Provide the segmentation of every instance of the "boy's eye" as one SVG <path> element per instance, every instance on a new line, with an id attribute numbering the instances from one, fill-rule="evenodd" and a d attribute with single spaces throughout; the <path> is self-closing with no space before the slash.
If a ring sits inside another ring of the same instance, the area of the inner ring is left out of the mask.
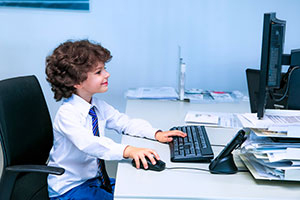
<path id="1" fill-rule="evenodd" d="M 102 67 L 104 68 L 97 71 L 96 70 L 96 74 L 101 74 L 102 71 L 107 69 L 105 68 L 107 67 Z"/>
<path id="2" fill-rule="evenodd" d="M 106 70 L 106 67 L 105 67 L 101 70 L 99 70 L 95 73 L 97 74 L 101 74 L 101 73 L 103 69 Z"/>

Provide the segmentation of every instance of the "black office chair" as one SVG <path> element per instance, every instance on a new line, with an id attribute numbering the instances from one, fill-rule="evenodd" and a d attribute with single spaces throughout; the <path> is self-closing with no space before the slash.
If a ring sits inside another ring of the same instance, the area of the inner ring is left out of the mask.
<path id="1" fill-rule="evenodd" d="M 3 153 L 3 159 L 4 167 L 0 182 L 0 200 L 13 200 L 17 199 L 28 200 L 39 200 L 48 199 L 47 184 L 47 174 L 53 174 L 60 175 L 64 173 L 64 168 L 48 167 L 46 164 L 49 153 L 53 143 L 52 125 L 51 120 L 45 99 L 39 83 L 35 76 L 24 76 L 0 81 L 0 140 Z"/>

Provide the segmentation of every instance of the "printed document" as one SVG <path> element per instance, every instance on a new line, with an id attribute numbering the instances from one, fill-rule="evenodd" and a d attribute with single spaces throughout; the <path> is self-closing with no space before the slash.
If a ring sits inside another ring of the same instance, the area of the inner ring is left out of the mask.
<path id="1" fill-rule="evenodd" d="M 242 128 L 242 125 L 235 113 L 208 112 L 190 111 L 186 114 L 185 121 L 188 124 L 193 124 L 209 126 L 227 127 L 230 128 Z"/>
<path id="2" fill-rule="evenodd" d="M 185 122 L 190 123 L 196 123 L 218 125 L 219 123 L 219 116 L 209 113 L 204 113 L 193 111 L 189 111 L 186 116 L 185 118 Z"/>

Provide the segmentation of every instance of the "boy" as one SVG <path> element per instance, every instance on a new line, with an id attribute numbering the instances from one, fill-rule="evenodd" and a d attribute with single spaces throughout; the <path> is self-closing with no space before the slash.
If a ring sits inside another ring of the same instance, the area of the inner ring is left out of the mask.
<path id="1" fill-rule="evenodd" d="M 146 169 L 148 167 L 145 157 L 148 157 L 153 164 L 155 164 L 155 158 L 159 161 L 159 156 L 154 150 L 145 148 L 139 148 L 127 145 L 117 144 L 105 136 L 104 131 L 105 128 L 113 129 L 120 133 L 124 133 L 144 137 L 155 139 L 161 142 L 168 142 L 172 141 L 172 136 L 177 136 L 186 137 L 185 133 L 178 131 L 161 131 L 152 127 L 148 122 L 138 119 L 131 119 L 126 115 L 119 112 L 105 102 L 92 96 L 97 93 L 105 93 L 108 89 L 108 79 L 110 75 L 106 70 L 105 65 L 112 57 L 109 51 L 99 44 L 91 42 L 87 40 L 79 41 L 68 41 L 58 46 L 46 60 L 46 68 L 47 80 L 51 85 L 54 97 L 58 101 L 64 99 L 62 104 L 58 111 L 54 120 L 53 127 L 54 140 L 49 159 L 49 166 L 63 167 L 66 171 L 62 176 L 48 175 L 48 184 L 49 198 L 54 199 L 113 199 L 114 184 L 115 180 L 108 177 L 105 168 L 104 160 L 120 160 L 124 158 L 130 158 L 135 160 L 137 168 L 140 168 L 140 160 Z"/>

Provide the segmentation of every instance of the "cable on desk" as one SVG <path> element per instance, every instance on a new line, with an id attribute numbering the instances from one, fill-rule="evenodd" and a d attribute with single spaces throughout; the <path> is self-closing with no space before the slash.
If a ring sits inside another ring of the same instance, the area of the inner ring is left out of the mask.
<path id="1" fill-rule="evenodd" d="M 206 169 L 199 168 L 185 167 L 166 167 L 165 169 L 173 170 L 174 169 L 183 169 L 196 170 L 208 172 L 210 172 L 210 170 Z"/>
<path id="2" fill-rule="evenodd" d="M 173 169 L 177 170 L 175 169 L 184 169 L 193 170 L 197 170 L 201 171 L 210 172 L 210 170 L 206 169 L 199 168 L 185 167 L 166 167 L 165 169 L 173 170 Z M 247 169 L 238 169 L 237 173 L 238 172 L 251 172 Z"/>

